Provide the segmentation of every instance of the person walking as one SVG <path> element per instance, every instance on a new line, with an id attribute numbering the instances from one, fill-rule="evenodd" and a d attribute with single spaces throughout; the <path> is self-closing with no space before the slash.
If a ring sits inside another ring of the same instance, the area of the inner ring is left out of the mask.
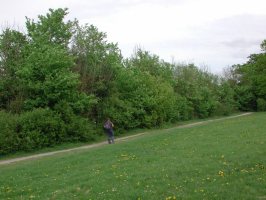
<path id="1" fill-rule="evenodd" d="M 104 129 L 108 137 L 108 144 L 114 144 L 114 133 L 113 129 L 114 125 L 108 117 L 104 124 Z"/>

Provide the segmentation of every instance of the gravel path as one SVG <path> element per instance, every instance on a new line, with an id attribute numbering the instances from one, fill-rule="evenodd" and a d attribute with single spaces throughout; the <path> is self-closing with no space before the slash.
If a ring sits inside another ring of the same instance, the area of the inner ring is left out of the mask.
<path id="1" fill-rule="evenodd" d="M 63 150 L 55 151 L 46 153 L 42 153 L 34 155 L 16 158 L 12 159 L 4 160 L 0 161 L 0 165 L 5 165 L 21 161 L 35 159 L 43 157 L 50 156 L 57 154 L 69 152 L 84 149 L 89 149 L 105 145 L 108 145 L 107 142 L 99 142 L 101 143 L 92 144 L 74 148 Z M 180 128 L 187 128 L 196 126 L 201 125 L 207 124 L 211 122 L 220 121 L 222 120 L 235 118 L 243 116 L 253 114 L 249 112 L 250 113 L 246 113 L 238 115 L 216 119 L 208 120 L 200 122 L 193 123 L 185 125 L 183 125 L 167 129 L 163 129 L 166 130 L 168 130 Z M 125 141 L 129 140 L 130 138 L 134 138 L 148 133 L 150 131 L 146 131 L 148 132 L 145 132 L 137 134 L 131 136 L 127 136 L 119 138 L 116 139 L 116 142 Z"/>

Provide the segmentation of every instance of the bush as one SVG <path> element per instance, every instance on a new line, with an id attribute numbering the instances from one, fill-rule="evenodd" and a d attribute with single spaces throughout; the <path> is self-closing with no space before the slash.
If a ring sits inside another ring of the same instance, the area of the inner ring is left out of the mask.
<path id="1" fill-rule="evenodd" d="M 85 118 L 75 115 L 75 114 L 72 108 L 67 102 L 63 101 L 62 101 L 55 106 L 55 112 L 59 115 L 62 120 L 64 124 L 66 135 L 63 139 L 63 141 L 71 142 L 79 141 L 84 142 L 94 140 L 95 132 L 92 127 L 93 127 L 92 123 L 91 123 Z"/>
<path id="2" fill-rule="evenodd" d="M 94 140 L 95 136 L 93 129 L 92 123 L 89 123 L 87 119 L 74 115 L 71 109 L 65 109 L 65 112 L 63 113 L 56 112 L 49 109 L 38 108 L 32 111 L 26 112 L 20 115 L 16 115 L 0 111 L 0 154 L 6 154 L 18 151 L 29 151 L 46 147 L 53 146 L 60 143 L 65 142 L 74 142 L 79 141 L 84 142 Z"/>
<path id="3" fill-rule="evenodd" d="M 48 109 L 39 108 L 32 111 L 21 114 L 18 121 L 17 127 L 18 135 L 20 142 L 20 150 L 29 150 L 38 149 L 43 147 L 52 146 L 61 142 L 62 142 L 66 135 L 65 127 L 63 122 L 59 115 L 52 111 Z"/>
<path id="4" fill-rule="evenodd" d="M 218 115 L 218 116 L 222 115 L 227 116 L 234 112 L 235 110 L 233 106 L 234 105 L 232 105 L 228 103 L 223 103 L 217 102 L 217 104 L 214 115 Z"/>
<path id="5" fill-rule="evenodd" d="M 179 95 L 177 97 L 178 116 L 177 117 L 178 120 L 189 120 L 193 118 L 193 113 L 194 109 L 193 111 L 192 103 L 187 100 L 187 98 Z"/>
<path id="6" fill-rule="evenodd" d="M 5 154 L 17 151 L 19 148 L 19 139 L 17 134 L 16 131 L 17 115 L 13 115 L 9 113 L 3 112 L 5 111 L 0 111 L 0 128 L 1 126 L 0 133 L 0 155 L 3 154 Z"/>
<path id="7" fill-rule="evenodd" d="M 237 86 L 235 90 L 236 92 L 237 105 L 239 110 L 242 111 L 252 111 L 256 110 L 256 99 L 252 90 L 251 86 Z"/>
<path id="8" fill-rule="evenodd" d="M 261 98 L 258 98 L 257 101 L 257 111 L 266 111 L 266 100 Z"/>
<path id="9" fill-rule="evenodd" d="M 87 119 L 77 116 L 73 115 L 71 118 L 70 123 L 66 124 L 65 124 L 67 135 L 67 136 L 65 139 L 65 141 L 76 142 L 78 141 L 83 142 L 91 141 L 95 140 L 95 131 L 93 130 L 93 126 Z"/>

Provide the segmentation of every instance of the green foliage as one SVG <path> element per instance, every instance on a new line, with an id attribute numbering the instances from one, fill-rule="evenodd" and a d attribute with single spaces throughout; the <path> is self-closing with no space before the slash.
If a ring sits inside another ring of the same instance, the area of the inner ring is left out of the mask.
<path id="1" fill-rule="evenodd" d="M 235 94 L 235 93 L 229 82 L 222 80 L 222 82 L 219 86 L 218 91 L 218 97 L 217 108 L 215 112 L 215 114 L 222 115 L 228 115 L 231 113 L 232 113 L 237 110 L 237 104 L 234 98 Z"/>
<path id="2" fill-rule="evenodd" d="M 238 77 L 233 86 L 235 90 L 236 94 L 236 98 L 239 103 L 241 110 L 256 110 L 261 109 L 259 103 L 258 99 L 266 99 L 266 62 L 265 43 L 265 39 L 261 45 L 263 53 L 250 55 L 248 62 L 242 65 L 237 65 L 233 67 L 234 71 L 233 72 Z"/>
<path id="3" fill-rule="evenodd" d="M 63 139 L 65 140 L 63 141 L 72 142 L 86 142 L 95 140 L 96 136 L 96 129 L 95 131 L 96 126 L 95 126 L 87 119 L 76 115 L 72 115 L 72 116 L 69 123 L 65 124 L 66 129 L 67 133 L 67 137 Z"/>
<path id="4" fill-rule="evenodd" d="M 95 26 L 91 25 L 79 26 L 81 25 L 76 24 L 76 33 L 73 38 L 73 41 L 71 49 L 72 54 L 75 56 L 75 62 L 74 71 L 78 72 L 80 76 L 80 81 L 81 83 L 79 87 L 81 92 L 91 96 L 95 96 L 94 103 L 90 112 L 85 113 L 91 120 L 101 124 L 104 119 L 103 112 L 105 103 L 110 97 L 114 86 L 115 78 L 119 68 L 121 67 L 121 59 L 120 51 L 117 44 L 110 43 L 106 40 L 107 36 L 106 33 L 100 32 Z"/>
<path id="5" fill-rule="evenodd" d="M 19 77 L 24 87 L 23 90 L 28 99 L 25 99 L 25 109 L 30 110 L 34 108 L 45 107 L 49 107 L 51 108 L 63 99 L 71 103 L 77 95 L 78 79 L 78 75 L 70 71 L 73 64 L 73 57 L 68 52 L 67 46 L 70 40 L 73 23 L 69 22 L 65 23 L 63 20 L 66 14 L 66 10 L 59 9 L 55 10 L 50 9 L 50 13 L 45 16 L 39 16 L 39 21 L 35 22 L 32 20 L 27 19 L 26 23 L 28 32 L 29 43 L 26 49 L 26 58 L 21 68 L 18 72 Z"/>
<path id="6" fill-rule="evenodd" d="M 198 69 L 193 63 L 188 65 L 176 65 L 174 70 L 175 80 L 175 89 L 176 93 L 177 93 L 183 97 L 181 102 L 185 103 L 186 107 L 184 108 L 188 111 L 182 111 L 185 118 L 189 118 L 196 117 L 205 118 L 212 115 L 216 111 L 217 107 L 217 100 L 218 98 L 216 94 L 217 88 L 217 77 L 205 71 Z M 193 114 L 189 114 L 190 111 Z"/>
<path id="7" fill-rule="evenodd" d="M 25 36 L 20 32 L 7 29 L 1 34 L 0 41 L 1 68 L 0 95 L 0 107 L 15 112 L 21 113 L 18 118 L 18 122 L 14 124 L 17 137 L 9 140 L 10 151 L 6 149 L 6 152 L 21 150 L 31 150 L 53 145 L 66 141 L 88 141 L 93 139 L 92 125 L 84 118 L 81 115 L 85 116 L 97 102 L 93 95 L 87 95 L 78 91 L 79 83 L 79 75 L 71 70 L 74 64 L 74 57 L 70 54 L 68 45 L 74 31 L 73 27 L 76 22 L 68 21 L 64 23 L 64 18 L 67 14 L 67 9 L 50 9 L 48 14 L 44 16 L 40 15 L 37 22 L 33 20 L 27 19 L 26 25 L 27 29 L 27 35 Z M 63 101 L 69 111 L 68 116 L 65 116 L 66 111 L 62 112 L 57 112 Z M 12 146 L 19 144 L 17 149 Z"/>
<path id="8" fill-rule="evenodd" d="M 115 76 L 117 67 L 121 64 L 121 58 L 120 51 L 117 46 L 117 44 L 109 43 L 106 41 L 107 33 L 100 32 L 96 27 L 92 25 L 88 25 L 82 26 L 77 25 L 76 29 L 76 33 L 73 38 L 73 41 L 71 50 L 73 54 L 76 58 L 75 63 L 76 63 L 75 70 L 80 74 L 81 86 L 81 91 L 82 91 L 88 94 L 94 94 L 96 97 L 103 98 L 107 97 L 109 94 L 109 89 L 111 88 L 112 82 Z"/>
<path id="9" fill-rule="evenodd" d="M 0 56 L 1 76 L 7 76 L 14 77 L 17 69 L 22 62 L 23 60 L 23 50 L 27 42 L 26 40 L 26 36 L 19 32 L 14 30 L 12 30 L 8 28 L 4 30 L 0 36 Z"/>
<path id="10" fill-rule="evenodd" d="M 245 65 L 243 67 L 244 74 L 248 80 L 249 79 L 251 82 L 251 84 L 254 89 L 254 92 L 256 96 L 261 97 L 266 97 L 266 53 L 262 53 L 262 54 L 255 55 L 251 55 L 250 58 L 249 62 Z"/>
<path id="11" fill-rule="evenodd" d="M 257 101 L 257 110 L 260 111 L 266 111 L 266 100 L 261 98 L 258 98 Z"/>
<path id="12" fill-rule="evenodd" d="M 75 23 L 70 21 L 64 22 L 64 17 L 68 14 L 66 9 L 65 9 L 60 8 L 55 10 L 53 9 L 49 9 L 49 14 L 48 12 L 45 16 L 41 15 L 38 16 L 38 23 L 31 19 L 27 18 L 26 19 L 26 25 L 29 37 L 31 42 L 35 44 L 36 48 L 38 46 L 40 47 L 44 45 L 53 46 L 59 46 L 63 48 L 67 48 L 67 44 L 68 45 L 73 33 L 73 27 Z"/>
<path id="13" fill-rule="evenodd" d="M 118 125 L 118 126 L 126 129 L 138 127 L 150 127 L 162 125 L 165 122 L 176 120 L 177 109 L 176 102 L 176 96 L 170 84 L 161 77 L 156 77 L 147 71 L 143 70 L 130 61 L 128 61 L 129 67 L 120 70 L 117 76 L 115 88 L 117 89 L 113 93 L 111 98 L 106 102 L 104 106 L 106 109 L 103 111 L 105 116 L 110 116 Z"/>
<path id="14" fill-rule="evenodd" d="M 255 110 L 256 108 L 256 102 L 254 94 L 250 85 L 240 85 L 235 87 L 236 98 L 238 103 L 238 106 L 239 110 L 244 111 L 248 111 Z"/>
<path id="15" fill-rule="evenodd" d="M 64 137 L 64 134 L 66 134 L 62 120 L 55 113 L 48 109 L 36 109 L 29 112 L 25 112 L 20 115 L 14 115 L 4 112 L 0 112 L 0 121 L 1 127 L 0 135 L 1 139 L 0 146 L 0 154 L 5 154 L 22 150 L 27 151 L 44 147 L 49 146 L 60 143 Z"/>
<path id="16" fill-rule="evenodd" d="M 262 44 L 261 42 L 261 47 L 262 51 L 266 52 L 266 38 L 265 40 L 263 40 Z"/>
<path id="17" fill-rule="evenodd" d="M 17 119 L 17 115 L 12 114 L 4 112 L 5 111 L 0 111 L 0 128 L 1 126 L 0 133 L 0 155 L 3 154 L 4 154 L 17 151 L 20 148 L 19 143 L 19 139 L 16 130 Z"/>
<path id="18" fill-rule="evenodd" d="M 0 108 L 9 110 L 13 112 L 17 112 L 17 113 L 21 111 L 23 98 L 20 85 L 20 81 L 18 78 L 16 73 L 21 66 L 24 60 L 24 48 L 27 43 L 26 38 L 23 34 L 17 31 L 8 28 L 4 30 L 0 36 Z"/>
<path id="19" fill-rule="evenodd" d="M 214 112 L 216 108 L 216 100 L 212 93 L 212 92 L 209 88 L 205 87 L 202 87 L 198 89 L 198 97 L 197 95 L 195 99 L 192 99 L 193 105 L 194 103 L 194 110 L 196 115 L 201 118 L 206 118 L 212 115 Z"/>
<path id="20" fill-rule="evenodd" d="M 194 110 L 192 104 L 186 97 L 179 95 L 177 95 L 177 102 L 176 100 L 177 108 L 178 112 L 176 118 L 177 116 L 177 119 L 181 121 L 185 120 L 189 120 L 193 118 L 193 112 Z"/>
<path id="21" fill-rule="evenodd" d="M 72 108 L 67 102 L 62 101 L 56 105 L 54 109 L 55 109 L 55 112 L 59 115 L 62 120 L 64 124 L 66 135 L 62 140 L 63 141 L 71 142 L 80 141 L 84 142 L 92 140 L 94 140 L 95 132 L 93 125 L 88 120 L 88 119 L 82 117 L 75 114 Z"/>
<path id="22" fill-rule="evenodd" d="M 37 20 L 26 19 L 26 34 L 8 28 L 0 34 L 0 109 L 19 115 L 3 114 L 8 116 L 7 120 L 19 121 L 13 126 L 20 129 L 11 129 L 9 144 L 13 152 L 19 149 L 15 145 L 21 141 L 21 149 L 28 150 L 56 144 L 65 141 L 86 141 L 93 140 L 96 130 L 100 130 L 104 119 L 109 116 L 115 124 L 116 132 L 136 128 L 160 126 L 165 123 L 196 118 L 204 118 L 214 115 L 227 115 L 236 110 L 264 110 L 264 103 L 266 92 L 265 66 L 266 62 L 265 51 L 265 40 L 261 45 L 263 53 L 250 56 L 249 61 L 243 65 L 236 65 L 231 68 L 226 78 L 222 79 L 192 64 L 185 65 L 171 64 L 160 59 L 160 57 L 138 48 L 130 58 L 123 59 L 118 44 L 107 41 L 107 34 L 98 30 L 94 25 L 79 25 L 78 20 L 70 21 L 65 20 L 67 9 L 50 9 L 46 15 L 39 15 Z M 1 136 L 7 137 L 7 128 Z M 47 124 L 41 121 L 47 116 Z M 5 123 L 4 118 L 0 123 Z"/>
<path id="23" fill-rule="evenodd" d="M 66 133 L 62 119 L 57 114 L 52 111 L 48 109 L 43 109 L 39 108 L 32 111 L 26 112 L 20 115 L 17 126 L 17 130 L 19 139 L 19 146 L 20 150 L 26 150 L 26 151 L 54 145 L 62 142 L 65 137 Z"/>
<path id="24" fill-rule="evenodd" d="M 65 142 L 85 142 L 89 141 L 94 140 L 95 136 L 95 132 L 93 129 L 93 125 L 85 118 L 75 115 L 71 109 L 67 104 L 62 104 L 59 109 L 59 105 L 57 106 L 57 110 L 56 112 L 49 109 L 38 108 L 31 111 L 25 112 L 19 115 L 15 115 L 8 113 L 4 112 L 0 112 L 0 123 L 1 127 L 0 134 L 0 154 L 7 154 L 12 152 L 21 151 L 29 151 L 51 146 Z"/>
<path id="25" fill-rule="evenodd" d="M 150 52 L 138 48 L 133 55 L 128 61 L 127 59 L 127 66 L 130 67 L 137 68 L 141 71 L 143 72 L 147 72 L 151 75 L 162 79 L 171 83 L 173 83 L 173 78 L 172 67 L 169 63 L 165 62 L 162 60 L 160 60 L 159 56 L 151 54 Z"/>
<path id="26" fill-rule="evenodd" d="M 88 95 L 84 93 L 78 93 L 73 102 L 70 103 L 70 105 L 72 108 L 75 114 L 83 115 L 88 117 L 88 113 L 91 113 L 92 108 L 96 106 L 98 102 L 94 95 Z"/>

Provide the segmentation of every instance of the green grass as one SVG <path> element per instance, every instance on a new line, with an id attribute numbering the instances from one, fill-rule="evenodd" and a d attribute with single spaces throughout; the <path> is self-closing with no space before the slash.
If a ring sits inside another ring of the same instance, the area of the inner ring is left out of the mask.
<path id="1" fill-rule="evenodd" d="M 104 199 L 108 200 L 117 199 L 130 200 L 143 199 L 160 200 L 173 199 L 266 199 L 266 113 L 255 113 L 248 116 L 214 122 L 195 127 L 153 131 L 125 142 L 85 150 L 81 150 L 39 159 L 20 162 L 14 164 L 0 166 L 0 199 L 82 199 L 91 200 Z"/>

